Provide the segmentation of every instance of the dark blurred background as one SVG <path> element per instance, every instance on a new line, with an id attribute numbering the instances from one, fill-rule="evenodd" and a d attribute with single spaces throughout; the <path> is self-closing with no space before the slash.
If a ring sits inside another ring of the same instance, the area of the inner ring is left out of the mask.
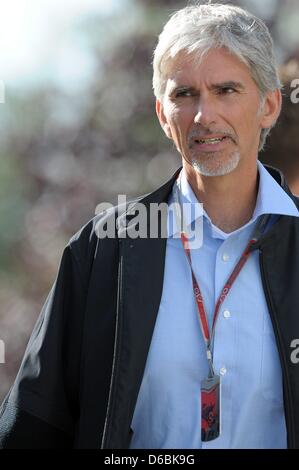
<path id="1" fill-rule="evenodd" d="M 15 376 L 32 329 L 47 294 L 55 278 L 63 249 L 71 235 L 94 216 L 97 204 L 104 201 L 116 203 L 118 193 L 133 196 L 148 192 L 164 182 L 180 164 L 180 158 L 161 130 L 155 116 L 155 102 L 151 87 L 152 69 L 152 52 L 163 24 L 174 10 L 186 6 L 189 2 L 170 0 L 64 0 L 63 4 L 58 0 L 11 0 L 1 7 L 0 30 L 0 78 L 5 89 L 5 102 L 0 104 L 0 339 L 5 342 L 5 363 L 0 364 L 0 402 L 8 390 Z M 273 130 L 261 159 L 283 170 L 293 190 L 299 194 L 299 105 L 291 102 L 290 95 L 294 89 L 289 84 L 295 78 L 299 78 L 299 7 L 298 0 L 246 0 L 229 2 L 243 6 L 265 20 L 273 36 L 282 79 L 285 83 L 283 113 L 277 127 Z"/>

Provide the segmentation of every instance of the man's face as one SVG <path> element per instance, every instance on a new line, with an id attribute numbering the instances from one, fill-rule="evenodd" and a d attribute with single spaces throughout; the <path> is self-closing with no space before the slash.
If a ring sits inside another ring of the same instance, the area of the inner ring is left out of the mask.
<path id="1" fill-rule="evenodd" d="M 183 54 L 169 66 L 167 83 L 163 103 L 157 102 L 156 109 L 161 124 L 167 136 L 172 139 L 185 161 L 190 164 L 200 173 L 207 176 L 219 176 L 232 172 L 243 160 L 256 159 L 257 155 L 261 128 L 270 126 L 269 115 L 269 108 L 266 102 L 265 113 L 261 108 L 261 101 L 258 89 L 250 74 L 246 65 L 223 48 L 210 50 L 199 65 L 194 64 L 187 55 Z"/>

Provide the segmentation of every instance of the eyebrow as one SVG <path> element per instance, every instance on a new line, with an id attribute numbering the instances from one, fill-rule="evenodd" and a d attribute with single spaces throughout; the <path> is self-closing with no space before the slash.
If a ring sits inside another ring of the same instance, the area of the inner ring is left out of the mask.
<path id="1" fill-rule="evenodd" d="M 211 90 L 217 90 L 225 88 L 233 88 L 241 90 L 245 90 L 245 86 L 240 82 L 238 82 L 230 80 L 230 81 L 221 82 L 213 84 L 208 88 Z M 185 91 L 196 92 L 196 90 L 194 87 L 186 85 L 179 85 L 170 90 L 169 96 L 170 95 L 171 96 L 175 94 L 176 92 L 181 91 Z"/>

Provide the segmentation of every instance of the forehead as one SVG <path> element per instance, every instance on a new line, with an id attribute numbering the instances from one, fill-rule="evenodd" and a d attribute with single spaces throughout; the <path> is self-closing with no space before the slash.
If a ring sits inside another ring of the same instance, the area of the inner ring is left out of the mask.
<path id="1" fill-rule="evenodd" d="M 217 81 L 221 80 L 226 81 L 231 80 L 249 82 L 253 82 L 249 68 L 241 59 L 224 48 L 212 49 L 203 55 L 188 54 L 185 52 L 181 52 L 174 58 L 169 60 L 165 67 L 164 75 L 168 81 L 177 82 L 185 81 L 189 82 L 204 81 Z"/>

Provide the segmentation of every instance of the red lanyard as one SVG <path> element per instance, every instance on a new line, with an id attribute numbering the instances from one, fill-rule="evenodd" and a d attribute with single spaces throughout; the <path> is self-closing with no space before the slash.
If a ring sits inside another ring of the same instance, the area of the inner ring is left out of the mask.
<path id="1" fill-rule="evenodd" d="M 234 269 L 224 286 L 218 299 L 214 312 L 212 326 L 212 333 L 210 334 L 206 312 L 205 310 L 203 297 L 198 283 L 193 270 L 188 240 L 185 232 L 181 232 L 181 240 L 190 265 L 192 276 L 193 289 L 198 309 L 200 324 L 202 332 L 206 345 L 207 349 L 209 349 L 214 335 L 215 327 L 219 312 L 220 307 L 226 298 L 235 280 L 245 264 L 251 253 L 250 249 L 252 244 L 256 242 L 256 239 L 251 239 Z"/>
<path id="2" fill-rule="evenodd" d="M 270 215 L 268 214 L 260 217 L 260 219 L 251 236 L 250 240 L 247 245 L 239 260 L 225 284 L 221 292 L 216 304 L 213 317 L 211 334 L 210 334 L 207 317 L 202 294 L 193 270 L 188 238 L 185 231 L 181 229 L 180 236 L 191 270 L 193 289 L 198 310 L 200 326 L 206 345 L 207 353 L 210 369 L 210 374 L 213 375 L 212 354 L 212 350 L 215 327 L 220 308 L 227 296 L 231 288 L 252 252 L 251 248 L 254 243 L 256 243 L 263 232 L 269 219 Z M 175 199 L 179 204 L 179 190 L 176 183 L 175 186 Z M 182 209 L 180 204 L 181 213 L 182 215 Z M 178 227 L 182 227 L 181 223 Z"/>

